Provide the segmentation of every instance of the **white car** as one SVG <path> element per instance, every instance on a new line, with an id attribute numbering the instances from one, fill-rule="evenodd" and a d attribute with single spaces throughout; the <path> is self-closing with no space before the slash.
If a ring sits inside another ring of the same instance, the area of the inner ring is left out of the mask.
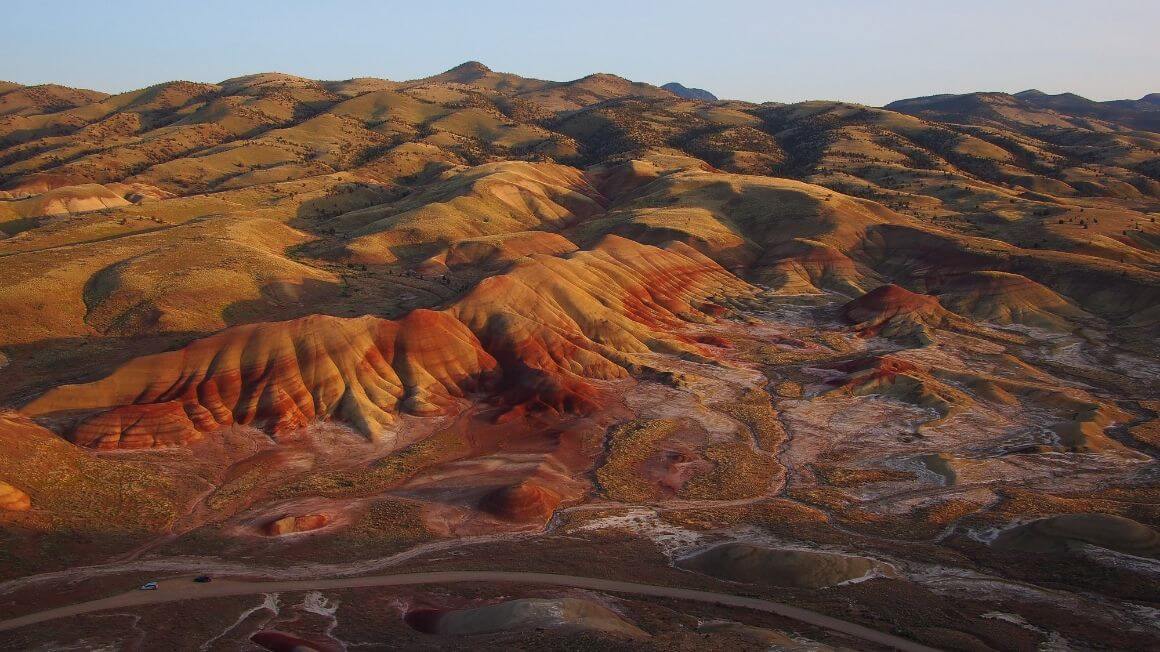
<path id="1" fill-rule="evenodd" d="M 158 590 L 158 583 L 155 581 L 150 581 L 140 586 L 138 590 Z"/>

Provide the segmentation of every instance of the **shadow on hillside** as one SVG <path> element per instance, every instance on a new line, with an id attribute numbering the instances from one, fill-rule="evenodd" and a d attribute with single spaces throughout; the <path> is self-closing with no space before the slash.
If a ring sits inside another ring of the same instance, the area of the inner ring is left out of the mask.
<path id="1" fill-rule="evenodd" d="M 0 407 L 18 407 L 53 387 L 93 381 L 105 376 L 116 367 L 134 358 L 177 348 L 207 334 L 203 332 L 179 332 L 118 337 L 81 337 L 45 339 L 33 343 L 3 347 L 3 352 L 9 359 L 9 365 L 0 368 Z"/>
<path id="2" fill-rule="evenodd" d="M 387 318 L 396 318 L 414 309 L 443 305 L 467 289 L 467 284 L 451 275 L 426 275 L 385 266 L 346 265 L 332 269 L 340 279 L 336 282 L 308 279 L 302 283 L 272 282 L 264 285 L 256 298 L 235 302 L 223 308 L 222 317 L 228 328 L 249 323 L 289 320 L 313 314 L 354 317 L 370 314 Z M 30 343 L 1 347 L 0 352 L 8 358 L 8 364 L 0 367 L 0 407 L 18 407 L 56 386 L 89 382 L 102 378 L 119 366 L 135 358 L 179 348 L 196 339 L 212 335 L 215 331 L 183 331 L 126 335 L 95 335 L 83 337 L 49 338 Z"/>
<path id="3" fill-rule="evenodd" d="M 225 307 L 222 311 L 223 321 L 230 327 L 248 323 L 268 321 L 283 321 L 321 312 L 326 312 L 325 307 L 334 303 L 334 299 L 342 295 L 344 283 L 309 279 L 305 279 L 299 283 L 276 281 L 265 284 L 259 291 L 259 296 L 253 299 L 237 301 Z"/>
<path id="4" fill-rule="evenodd" d="M 409 192 L 408 188 L 379 183 L 349 182 L 335 187 L 332 192 L 324 196 L 306 200 L 299 205 L 295 217 L 290 220 L 288 224 L 297 229 L 322 237 L 333 237 L 349 229 L 349 225 L 343 223 L 340 216 L 356 211 L 397 201 Z"/>

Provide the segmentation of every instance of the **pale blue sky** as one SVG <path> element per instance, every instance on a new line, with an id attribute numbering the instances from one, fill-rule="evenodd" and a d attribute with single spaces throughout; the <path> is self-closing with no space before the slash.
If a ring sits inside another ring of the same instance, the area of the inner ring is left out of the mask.
<path id="1" fill-rule="evenodd" d="M 749 0 L 587 0 L 562 3 L 493 0 L 469 2 L 425 0 L 407 2 L 267 0 L 191 0 L 187 2 L 68 0 L 40 1 L 6 0 L 0 8 L 0 79 L 29 84 L 51 82 L 115 92 L 175 79 L 214 81 L 254 72 L 277 71 L 326 80 L 370 76 L 401 80 L 434 74 L 466 60 L 479 60 L 494 69 L 547 79 L 568 80 L 599 71 L 652 83 L 675 81 L 708 89 L 723 97 L 754 100 L 840 99 L 875 104 L 918 95 L 976 90 L 1017 91 L 1033 87 L 1049 92 L 1073 91 L 1095 99 L 1134 98 L 1160 90 L 1160 0 L 978 0 L 950 2 L 909 0 L 788 2 Z"/>

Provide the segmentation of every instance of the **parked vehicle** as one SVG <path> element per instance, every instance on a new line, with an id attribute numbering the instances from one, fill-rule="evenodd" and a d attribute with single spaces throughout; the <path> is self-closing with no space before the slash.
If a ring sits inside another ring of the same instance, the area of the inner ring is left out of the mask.
<path id="1" fill-rule="evenodd" d="M 212 581 L 211 577 L 207 575 L 202 575 L 195 577 L 193 581 L 197 583 L 208 583 Z"/>
<path id="2" fill-rule="evenodd" d="M 155 581 L 151 581 L 144 584 L 139 587 L 140 590 L 158 590 L 158 583 Z"/>

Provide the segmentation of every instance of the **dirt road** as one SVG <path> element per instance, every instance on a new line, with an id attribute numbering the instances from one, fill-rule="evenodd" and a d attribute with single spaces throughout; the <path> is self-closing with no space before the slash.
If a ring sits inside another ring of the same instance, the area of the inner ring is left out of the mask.
<path id="1" fill-rule="evenodd" d="M 245 582 L 222 580 L 207 584 L 195 584 L 188 578 L 172 579 L 160 582 L 157 591 L 136 591 L 34 613 L 0 622 L 0 631 L 103 610 L 197 599 L 267 593 L 341 589 L 380 586 L 396 586 L 469 582 L 508 582 L 564 586 L 617 593 L 687 600 L 763 611 L 908 652 L 929 652 L 933 649 L 903 638 L 811 611 L 776 602 L 740 596 L 696 590 L 575 576 L 525 572 L 485 571 L 448 571 L 325 579 Z"/>

